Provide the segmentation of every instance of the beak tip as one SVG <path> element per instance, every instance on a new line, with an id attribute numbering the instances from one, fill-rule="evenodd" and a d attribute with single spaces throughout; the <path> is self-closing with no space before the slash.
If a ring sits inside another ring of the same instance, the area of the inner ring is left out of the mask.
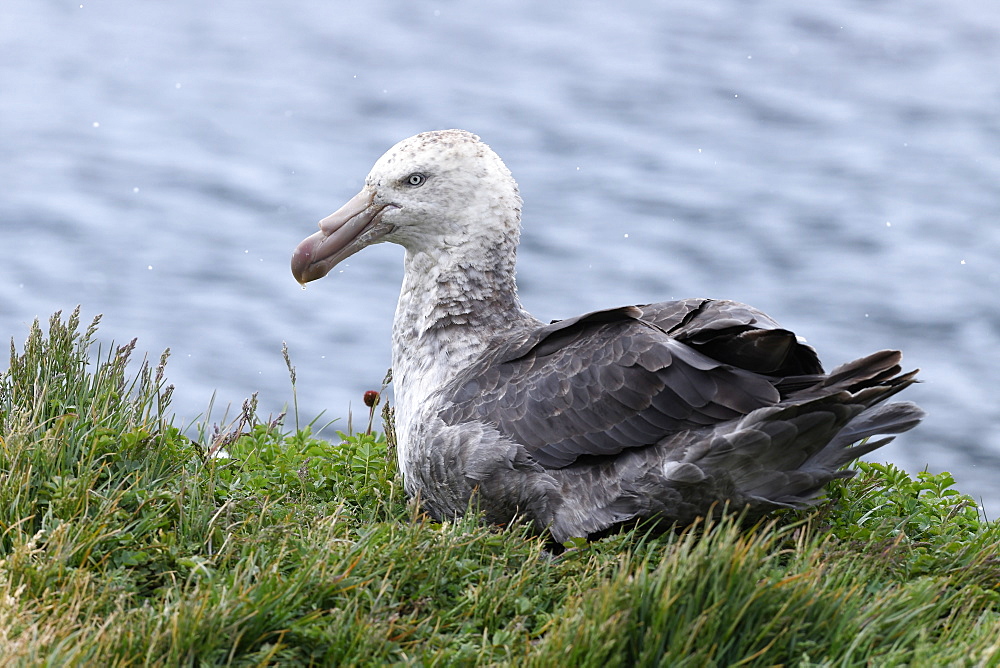
<path id="1" fill-rule="evenodd" d="M 334 213 L 319 222 L 319 231 L 302 241 L 293 252 L 291 260 L 291 273 L 300 285 L 322 278 L 337 264 L 370 243 L 370 239 L 366 241 L 359 241 L 360 235 L 370 229 L 373 221 L 383 208 L 371 208 L 374 193 L 365 189 Z"/>
<path id="2" fill-rule="evenodd" d="M 307 239 L 296 248 L 292 255 L 290 266 L 291 272 L 296 281 L 303 286 L 313 278 L 309 276 L 312 263 L 313 249 L 309 239 Z"/>

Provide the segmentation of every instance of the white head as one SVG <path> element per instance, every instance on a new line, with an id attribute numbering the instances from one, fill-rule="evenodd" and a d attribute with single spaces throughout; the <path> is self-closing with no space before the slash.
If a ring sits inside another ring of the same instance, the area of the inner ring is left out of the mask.
<path id="1" fill-rule="evenodd" d="M 369 245 L 386 241 L 402 245 L 411 253 L 434 253 L 444 250 L 451 256 L 462 256 L 464 248 L 477 252 L 515 249 L 518 241 L 521 202 L 514 179 L 499 157 L 475 135 L 462 130 L 446 130 L 422 133 L 399 142 L 378 160 L 367 177 L 362 191 L 336 212 L 319 222 L 320 230 L 299 244 L 292 257 L 292 272 L 298 281 L 304 283 L 323 277 L 337 264 Z"/>

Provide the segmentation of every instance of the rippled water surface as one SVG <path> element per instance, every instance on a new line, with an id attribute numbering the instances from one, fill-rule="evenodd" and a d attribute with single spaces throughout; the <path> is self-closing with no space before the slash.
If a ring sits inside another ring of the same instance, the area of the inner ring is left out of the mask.
<path id="1" fill-rule="evenodd" d="M 389 363 L 390 325 L 401 274 L 401 249 L 385 246 L 369 249 L 304 292 L 289 275 L 289 253 L 319 220 L 356 192 L 372 163 L 390 144 L 422 130 L 457 127 L 473 130 L 498 151 L 518 178 L 525 202 L 519 277 L 524 305 L 546 321 L 608 306 L 691 296 L 725 297 L 755 304 L 810 340 L 830 366 L 883 347 L 901 347 L 926 382 L 906 393 L 930 412 L 926 423 L 876 454 L 913 470 L 951 470 L 962 489 L 984 500 L 993 517 L 1000 511 L 1000 406 L 995 389 L 1000 373 L 1000 6 L 974 0 L 887 2 L 767 2 L 577 3 L 559 9 L 530 2 L 417 3 L 383 0 L 360 3 L 177 0 L 170 2 L 3 0 L 0 23 L 0 335 L 22 341 L 32 320 L 82 303 L 85 318 L 104 313 L 101 337 L 123 342 L 134 337 L 152 357 L 171 347 L 168 375 L 177 388 L 173 407 L 186 422 L 200 415 L 216 392 L 216 413 L 258 391 L 264 411 L 278 412 L 293 398 L 280 347 L 286 341 L 297 369 L 300 416 L 344 417 L 366 389 L 377 388 Z"/>

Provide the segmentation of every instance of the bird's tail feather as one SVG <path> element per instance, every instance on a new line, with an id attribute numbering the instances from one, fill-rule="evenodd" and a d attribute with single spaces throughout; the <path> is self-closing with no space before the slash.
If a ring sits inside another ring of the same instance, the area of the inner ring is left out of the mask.
<path id="1" fill-rule="evenodd" d="M 916 371 L 900 374 L 900 354 L 895 351 L 882 351 L 840 366 L 818 383 L 788 398 L 786 404 L 748 415 L 735 431 L 722 437 L 725 443 L 707 453 L 704 461 L 710 468 L 729 471 L 736 490 L 754 506 L 798 506 L 814 502 L 829 481 L 853 475 L 851 471 L 840 470 L 848 463 L 875 450 L 893 440 L 893 436 L 917 426 L 925 413 L 912 402 L 882 403 L 887 399 L 915 382 Z"/>

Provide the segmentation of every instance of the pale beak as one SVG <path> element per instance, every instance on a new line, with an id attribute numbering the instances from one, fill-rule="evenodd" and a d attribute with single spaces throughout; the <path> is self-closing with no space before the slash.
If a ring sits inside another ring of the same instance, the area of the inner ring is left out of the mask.
<path id="1" fill-rule="evenodd" d="M 299 244 L 293 253 L 291 261 L 291 270 L 297 281 L 303 284 L 323 277 L 335 266 L 363 248 L 373 243 L 395 228 L 391 225 L 382 223 L 382 213 L 388 208 L 396 208 L 392 205 L 374 204 L 374 192 L 366 188 L 335 212 L 319 222 L 320 231 L 307 238 Z"/>

